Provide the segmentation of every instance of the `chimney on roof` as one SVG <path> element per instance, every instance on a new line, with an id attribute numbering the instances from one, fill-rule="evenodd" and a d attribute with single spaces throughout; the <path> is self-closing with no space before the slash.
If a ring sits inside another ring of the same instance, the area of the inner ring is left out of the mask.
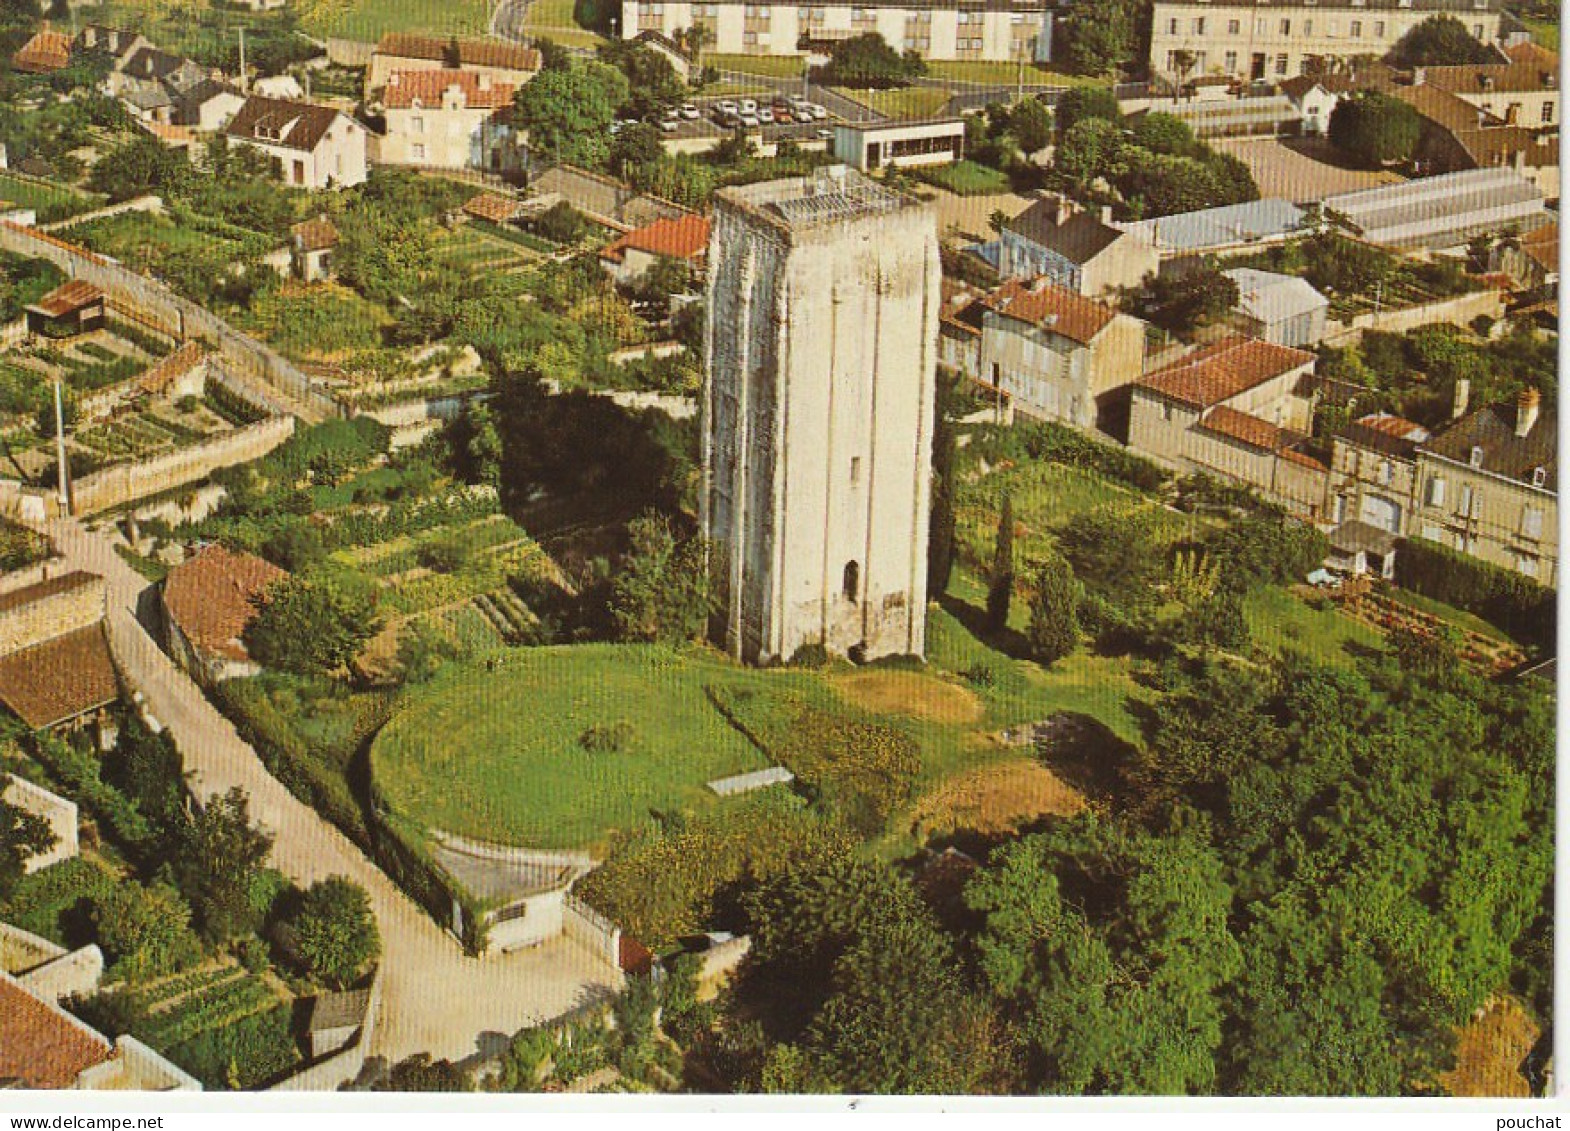
<path id="1" fill-rule="evenodd" d="M 1108 227 L 1112 227 L 1112 209 L 1110 205 L 1103 205 L 1100 210 L 1100 220 L 1103 225 Z"/>
<path id="2" fill-rule="evenodd" d="M 481 73 L 478 77 L 478 89 L 482 91 L 489 91 L 492 86 L 492 76 L 488 73 Z"/>
<path id="3" fill-rule="evenodd" d="M 1537 422 L 1540 412 L 1541 395 L 1535 387 L 1528 386 L 1519 393 L 1517 405 L 1516 435 L 1520 438 L 1527 437 Z"/>
<path id="4" fill-rule="evenodd" d="M 1456 381 L 1454 390 L 1451 414 L 1451 419 L 1458 419 L 1466 413 L 1469 405 L 1470 391 L 1470 379 L 1462 378 Z"/>

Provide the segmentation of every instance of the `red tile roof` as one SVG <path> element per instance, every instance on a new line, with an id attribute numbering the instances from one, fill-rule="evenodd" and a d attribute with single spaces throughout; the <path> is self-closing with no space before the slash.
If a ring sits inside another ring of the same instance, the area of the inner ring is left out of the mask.
<path id="1" fill-rule="evenodd" d="M 1313 353 L 1236 335 L 1232 335 L 1196 350 L 1175 362 L 1141 379 L 1139 387 L 1196 407 L 1207 408 L 1314 361 Z"/>
<path id="2" fill-rule="evenodd" d="M 1323 472 L 1329 472 L 1329 467 L 1324 462 L 1296 448 L 1286 448 L 1278 453 L 1281 458 L 1313 470 Z"/>
<path id="3" fill-rule="evenodd" d="M 494 194 L 487 193 L 474 197 L 465 203 L 464 211 L 471 216 L 494 223 L 500 224 L 510 222 L 518 216 L 520 207 L 519 202 L 514 199 Z"/>
<path id="4" fill-rule="evenodd" d="M 0 701 L 34 730 L 52 727 L 113 703 L 120 697 L 120 687 L 103 624 L 99 622 L 0 658 Z"/>
<path id="5" fill-rule="evenodd" d="M 1260 418 L 1219 404 L 1204 415 L 1198 426 L 1204 430 L 1239 441 L 1244 444 L 1261 450 L 1275 452 L 1303 438 L 1299 435 Z"/>
<path id="6" fill-rule="evenodd" d="M 980 291 L 964 283 L 945 277 L 941 285 L 940 326 L 962 337 L 977 338 L 982 334 L 981 317 L 984 307 L 981 300 L 984 296 Z"/>
<path id="7" fill-rule="evenodd" d="M 51 30 L 46 26 L 12 55 L 12 67 L 20 72 L 40 74 L 60 70 L 69 65 L 73 38 L 69 35 Z"/>
<path id="8" fill-rule="evenodd" d="M 1358 417 L 1357 424 L 1369 429 L 1403 440 L 1425 440 L 1429 438 L 1429 432 L 1421 425 L 1396 415 L 1381 412 Z"/>
<path id="9" fill-rule="evenodd" d="M 104 292 L 93 284 L 80 280 L 71 280 L 54 289 L 27 308 L 43 314 L 50 318 L 57 318 L 80 311 L 104 299 Z"/>
<path id="10" fill-rule="evenodd" d="M 535 48 L 502 42 L 472 39 L 457 39 L 457 55 L 460 66 L 488 67 L 532 72 L 541 69 L 541 56 Z M 379 41 L 376 51 L 378 55 L 443 62 L 449 61 L 453 40 L 402 33 L 388 33 Z"/>
<path id="11" fill-rule="evenodd" d="M 12 1078 L 28 1089 L 67 1089 L 73 1087 L 82 1072 L 111 1059 L 113 1051 L 107 1040 L 54 1005 L 35 996 L 9 975 L 0 971 L 0 1082 Z"/>
<path id="12" fill-rule="evenodd" d="M 653 255 L 682 259 L 694 259 L 706 253 L 710 232 L 710 221 L 705 217 L 692 215 L 673 219 L 661 218 L 646 226 L 627 233 L 601 250 L 600 258 L 621 263 L 627 250 L 638 250 Z"/>
<path id="13" fill-rule="evenodd" d="M 1011 278 L 982 300 L 995 312 L 1082 344 L 1088 344 L 1115 318 L 1116 310 L 1041 279 L 1031 283 Z"/>
<path id="14" fill-rule="evenodd" d="M 242 662 L 250 659 L 240 638 L 257 613 L 257 602 L 273 583 L 287 576 L 283 570 L 253 555 L 234 552 L 214 543 L 171 571 L 164 584 L 163 600 L 170 617 L 196 649 Z"/>
<path id="15" fill-rule="evenodd" d="M 424 107 L 441 108 L 446 92 L 453 87 L 461 89 L 467 108 L 493 110 L 511 106 L 516 88 L 515 84 L 492 81 L 488 76 L 472 71 L 441 69 L 435 70 L 395 71 L 388 77 L 383 100 L 389 109 L 408 109 L 418 104 Z"/>
<path id="16" fill-rule="evenodd" d="M 1559 262 L 1559 236 L 1557 223 L 1551 222 L 1521 236 L 1517 240 L 1521 251 L 1541 266 L 1550 271 L 1557 271 Z"/>

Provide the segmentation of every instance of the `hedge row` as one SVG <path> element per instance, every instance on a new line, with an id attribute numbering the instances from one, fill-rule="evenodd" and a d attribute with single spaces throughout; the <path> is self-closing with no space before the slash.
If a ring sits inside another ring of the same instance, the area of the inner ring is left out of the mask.
<path id="1" fill-rule="evenodd" d="M 1039 460 L 1091 471 L 1145 492 L 1158 491 L 1168 480 L 1171 474 L 1155 463 L 1114 446 L 1094 440 L 1067 426 L 1049 422 L 1010 425 L 980 425 L 972 432 L 972 442 L 979 454 L 994 461 L 1005 458 Z"/>
<path id="2" fill-rule="evenodd" d="M 151 826 L 132 800 L 100 778 L 97 758 L 52 735 L 42 733 L 34 736 L 30 750 L 50 773 L 66 787 L 68 792 L 106 823 L 116 838 L 125 846 L 135 848 L 147 842 L 153 834 Z"/>
<path id="3" fill-rule="evenodd" d="M 1556 631 L 1556 592 L 1521 575 L 1458 552 L 1433 541 L 1409 537 L 1396 557 L 1396 583 L 1420 594 L 1478 615 L 1529 646 L 1552 650 Z"/>

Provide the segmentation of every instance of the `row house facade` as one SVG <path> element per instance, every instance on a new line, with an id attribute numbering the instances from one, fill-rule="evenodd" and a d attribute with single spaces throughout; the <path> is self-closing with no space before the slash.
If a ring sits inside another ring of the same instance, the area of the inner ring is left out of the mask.
<path id="1" fill-rule="evenodd" d="M 1473 37 L 1486 44 L 1498 39 L 1501 14 L 1500 0 L 1334 0 L 1280 3 L 1258 0 L 1248 3 L 1211 3 L 1206 0 L 1157 0 L 1153 6 L 1149 63 L 1152 74 L 1175 78 L 1182 77 L 1182 51 L 1191 54 L 1188 76 L 1211 74 L 1258 81 L 1278 81 L 1302 75 L 1331 60 L 1348 60 L 1363 56 L 1385 56 L 1412 28 L 1441 12 L 1456 17 Z"/>
<path id="2" fill-rule="evenodd" d="M 1047 61 L 1051 60 L 1052 5 L 1045 0 L 900 0 L 894 4 L 875 0 L 818 0 L 813 4 L 720 2 L 706 3 L 669 3 L 662 0 L 622 0 L 620 34 L 630 40 L 652 31 L 670 38 L 695 26 L 707 32 L 706 49 L 722 54 L 797 56 L 828 51 L 840 40 L 876 32 L 898 51 L 914 51 L 925 59 L 985 61 Z"/>

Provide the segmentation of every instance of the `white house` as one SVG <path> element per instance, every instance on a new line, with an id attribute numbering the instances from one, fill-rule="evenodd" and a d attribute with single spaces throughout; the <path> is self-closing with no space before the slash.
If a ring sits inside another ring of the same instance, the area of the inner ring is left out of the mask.
<path id="1" fill-rule="evenodd" d="M 887 167 L 911 167 L 949 164 L 963 158 L 965 128 L 964 119 L 956 118 L 912 121 L 882 121 L 874 123 L 848 123 L 835 125 L 832 149 L 835 159 L 863 171 Z"/>
<path id="2" fill-rule="evenodd" d="M 385 138 L 381 139 L 378 159 L 380 163 L 451 168 L 501 168 L 506 142 L 514 136 L 509 116 L 516 88 L 512 83 L 495 80 L 490 74 L 459 69 L 393 71 L 387 79 L 383 96 L 387 126 Z"/>
<path id="3" fill-rule="evenodd" d="M 1309 349 L 1323 339 L 1330 301 L 1301 277 L 1241 267 L 1223 273 L 1238 286 L 1239 298 L 1233 314 L 1239 330 L 1247 335 L 1279 345 Z"/>
<path id="4" fill-rule="evenodd" d="M 367 180 L 367 131 L 363 125 L 332 107 L 252 95 L 223 131 L 230 143 L 251 146 L 277 159 L 282 179 L 287 185 L 312 189 L 356 186 Z"/>

